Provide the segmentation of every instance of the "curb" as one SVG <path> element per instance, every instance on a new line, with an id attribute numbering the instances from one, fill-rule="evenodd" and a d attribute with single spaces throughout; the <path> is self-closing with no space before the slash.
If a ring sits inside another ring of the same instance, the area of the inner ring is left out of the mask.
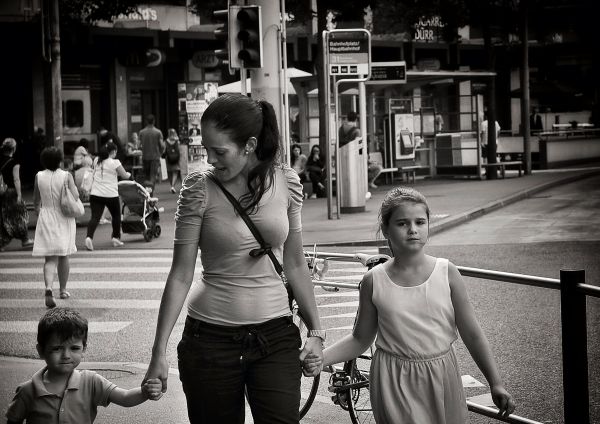
<path id="1" fill-rule="evenodd" d="M 592 171 L 574 175 L 553 181 L 540 184 L 537 186 L 523 190 L 495 201 L 490 202 L 481 206 L 439 221 L 431 225 L 429 233 L 433 235 L 452 228 L 472 219 L 474 219 L 528 197 L 551 188 L 594 176 L 600 174 L 600 168 Z M 387 242 L 383 239 L 376 239 L 374 240 L 360 240 L 341 242 L 332 242 L 318 243 L 319 246 L 339 246 L 343 247 L 362 246 L 380 246 L 387 247 Z"/>

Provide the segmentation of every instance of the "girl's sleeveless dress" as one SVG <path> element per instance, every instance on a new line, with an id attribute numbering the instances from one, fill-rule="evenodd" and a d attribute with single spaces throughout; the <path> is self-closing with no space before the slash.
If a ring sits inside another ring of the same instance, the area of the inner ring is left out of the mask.
<path id="1" fill-rule="evenodd" d="M 457 361 L 452 344 L 458 339 L 448 277 L 448 259 L 437 258 L 433 272 L 424 283 L 413 287 L 403 287 L 393 283 L 382 266 L 373 268 L 373 301 L 378 313 L 378 329 L 375 353 L 372 360 L 370 374 L 370 393 L 373 412 L 377 423 L 401 424 L 463 424 L 468 422 L 468 413 Z"/>
<path id="2" fill-rule="evenodd" d="M 41 199 L 41 207 L 37 221 L 32 256 L 64 256 L 74 254 L 77 250 L 75 243 L 76 229 L 76 222 L 74 218 L 64 216 L 60 207 L 60 197 L 62 188 L 67 177 L 67 172 L 61 169 L 51 171 L 46 169 L 37 173 L 37 181 Z"/>

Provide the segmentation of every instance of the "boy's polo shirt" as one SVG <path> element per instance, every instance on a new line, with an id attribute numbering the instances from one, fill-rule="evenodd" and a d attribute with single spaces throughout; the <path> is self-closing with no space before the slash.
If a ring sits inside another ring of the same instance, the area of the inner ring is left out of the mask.
<path id="1" fill-rule="evenodd" d="M 74 370 L 68 381 L 63 397 L 47 391 L 43 381 L 43 375 L 47 367 L 45 367 L 33 375 L 31 379 L 19 386 L 13 399 L 8 408 L 6 415 L 7 420 L 19 422 L 26 420 L 28 424 L 82 424 L 93 423 L 97 414 L 97 406 L 108 406 L 110 393 L 117 386 L 92 370 Z"/>

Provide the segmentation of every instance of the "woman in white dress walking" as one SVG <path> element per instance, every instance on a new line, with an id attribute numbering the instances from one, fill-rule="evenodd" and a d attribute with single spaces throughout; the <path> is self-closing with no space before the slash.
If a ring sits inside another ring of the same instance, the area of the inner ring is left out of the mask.
<path id="1" fill-rule="evenodd" d="M 65 181 L 74 196 L 78 198 L 79 194 L 71 174 L 61 169 L 60 165 L 63 160 L 63 152 L 55 147 L 46 147 L 41 154 L 41 164 L 46 168 L 36 174 L 34 186 L 34 206 L 38 216 L 32 255 L 46 257 L 43 269 L 45 288 L 45 303 L 48 308 L 54 308 L 56 304 L 53 294 L 53 287 L 54 273 L 58 271 L 61 299 L 68 299 L 70 295 L 66 288 L 70 270 L 69 256 L 77 251 L 75 242 L 76 228 L 75 218 L 64 216 L 60 207 L 60 198 Z"/>

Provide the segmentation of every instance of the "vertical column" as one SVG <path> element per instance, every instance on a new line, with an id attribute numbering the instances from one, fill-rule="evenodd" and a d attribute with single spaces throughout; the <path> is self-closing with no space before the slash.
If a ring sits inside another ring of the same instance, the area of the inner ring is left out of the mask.
<path id="1" fill-rule="evenodd" d="M 588 376 L 587 333 L 586 296 L 577 292 L 578 283 L 585 283 L 585 270 L 560 270 L 562 348 L 563 352 L 563 380 L 564 402 L 564 420 L 566 424 L 589 424 L 589 399 Z"/>

